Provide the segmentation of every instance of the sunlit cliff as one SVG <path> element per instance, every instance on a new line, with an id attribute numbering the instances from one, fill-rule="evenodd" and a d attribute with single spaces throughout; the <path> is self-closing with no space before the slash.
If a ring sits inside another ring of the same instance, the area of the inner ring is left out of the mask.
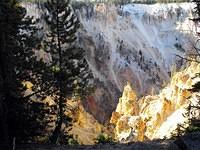
<path id="1" fill-rule="evenodd" d="M 79 46 L 86 50 L 86 56 L 89 66 L 93 73 L 95 89 L 93 94 L 79 105 L 75 103 L 71 103 L 76 109 L 73 115 L 74 119 L 73 127 L 71 131 L 76 137 L 80 143 L 87 144 L 94 144 L 93 140 L 99 133 L 104 132 L 105 128 L 97 122 L 105 123 L 110 117 L 112 112 L 111 123 L 115 125 L 115 138 L 119 141 L 123 142 L 170 137 L 173 130 L 176 129 L 176 125 L 188 121 L 183 115 L 186 106 L 197 97 L 198 93 L 192 93 L 188 90 L 200 78 L 194 78 L 196 73 L 200 72 L 200 66 L 194 63 L 188 66 L 183 70 L 178 72 L 173 75 L 170 82 L 164 89 L 160 90 L 164 82 L 170 81 L 171 66 L 176 63 L 179 67 L 183 64 L 182 60 L 175 57 L 177 55 L 184 56 L 187 51 L 191 49 L 193 40 L 190 33 L 194 26 L 189 19 L 192 14 L 192 10 L 194 6 L 192 3 L 170 4 L 157 4 L 151 5 L 135 4 L 131 4 L 120 7 L 102 4 L 91 5 L 87 4 L 75 10 L 81 22 L 81 28 L 77 35 L 77 42 Z M 27 8 L 28 15 L 40 18 L 41 10 L 34 4 L 27 3 L 23 5 Z M 121 98 L 118 97 L 122 91 L 126 81 L 130 82 L 125 87 Z M 158 94 L 154 94 L 140 98 L 141 96 L 150 94 L 153 90 Z M 48 55 L 38 53 L 41 55 L 48 60 Z M 112 113 L 115 108 L 117 109 Z"/>
<path id="2" fill-rule="evenodd" d="M 182 124 L 187 126 L 188 117 L 184 117 L 186 110 L 187 106 L 191 103 L 196 103 L 199 97 L 200 93 L 192 93 L 189 89 L 198 81 L 200 81 L 200 77 L 196 75 L 200 73 L 200 64 L 192 63 L 181 71 L 178 72 L 173 75 L 169 84 L 163 89 L 162 89 L 158 95 L 151 95 L 138 99 L 135 92 L 129 82 L 125 87 L 122 96 L 119 100 L 116 110 L 112 113 L 112 117 L 110 122 L 115 125 L 115 138 L 119 141 L 123 142 L 136 141 L 142 141 L 146 139 L 170 138 L 176 129 L 178 124 Z"/>
<path id="3" fill-rule="evenodd" d="M 180 64 L 182 63 L 180 59 L 176 58 L 176 54 L 183 56 L 187 50 L 191 50 L 191 37 L 190 30 L 194 27 L 189 19 L 192 15 L 191 11 L 194 6 L 192 3 L 181 3 L 145 5 L 146 4 L 128 4 L 121 7 L 110 4 L 101 3 L 93 4 L 84 3 L 85 4 L 75 9 L 81 23 L 81 27 L 77 36 L 77 45 L 86 50 L 86 58 L 94 77 L 95 91 L 88 100 L 84 101 L 84 106 L 96 119 L 102 123 L 105 123 L 110 117 L 117 104 L 118 99 L 127 80 L 132 83 L 139 97 L 150 94 L 153 88 L 155 92 L 158 92 L 164 82 L 168 82 L 170 78 L 169 76 L 171 65 L 175 63 Z M 37 4 L 29 3 L 25 3 L 24 5 L 27 9 L 27 15 L 33 16 L 40 19 L 42 26 L 44 26 L 41 14 L 43 10 L 38 8 Z M 38 54 L 48 60 L 49 56 L 41 52 Z M 44 27 L 44 33 L 47 29 Z"/>
<path id="4" fill-rule="evenodd" d="M 95 78 L 95 92 L 92 96 L 98 110 L 93 109 L 94 107 L 88 106 L 88 109 L 100 122 L 108 120 L 116 106 L 119 97 L 127 81 L 131 82 L 137 93 L 138 97 L 150 94 L 153 88 L 155 92 L 158 92 L 161 87 L 163 82 L 168 82 L 170 78 L 169 73 L 171 70 L 171 65 L 175 63 L 181 66 L 182 62 L 180 58 L 175 58 L 176 54 L 183 56 L 185 52 L 191 49 L 191 37 L 190 30 L 193 26 L 191 22 L 188 18 L 191 17 L 191 11 L 193 7 L 193 3 L 169 4 L 159 4 L 149 5 L 131 4 L 125 5 L 121 8 L 113 5 L 108 5 L 101 3 L 96 5 L 87 5 L 77 10 L 84 30 L 79 33 L 79 43 L 83 48 L 87 50 L 86 55 L 90 67 Z M 181 47 L 177 48 L 177 45 L 181 45 Z M 90 101 L 85 105 L 90 105 Z"/>

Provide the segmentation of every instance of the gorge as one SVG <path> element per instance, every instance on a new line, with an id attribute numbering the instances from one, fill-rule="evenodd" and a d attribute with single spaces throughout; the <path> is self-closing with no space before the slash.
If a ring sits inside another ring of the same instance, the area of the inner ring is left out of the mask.
<path id="1" fill-rule="evenodd" d="M 183 123 L 188 120 L 181 115 L 185 112 L 185 108 L 190 102 L 186 99 L 190 97 L 196 99 L 200 98 L 198 93 L 192 93 L 188 91 L 195 82 L 199 81 L 199 78 L 192 79 L 199 73 L 200 68 L 199 64 L 192 63 L 181 70 L 182 64 L 187 65 L 184 60 L 175 55 L 185 57 L 194 51 L 193 46 L 197 37 L 194 33 L 195 26 L 190 19 L 192 16 L 193 3 L 189 3 L 155 4 L 151 5 L 141 4 L 128 4 L 120 7 L 110 4 L 99 3 L 95 4 L 86 3 L 85 5 L 78 7 L 75 11 L 79 17 L 81 24 L 81 28 L 78 33 L 77 45 L 86 50 L 86 58 L 94 77 L 94 82 L 95 88 L 94 93 L 82 102 L 78 112 L 80 112 L 75 123 L 73 133 L 78 136 L 79 141 L 85 144 L 93 144 L 94 137 L 103 132 L 109 132 L 100 124 L 109 124 L 109 122 L 115 126 L 114 132 L 116 140 L 121 142 L 142 141 L 148 139 L 169 138 L 179 123 Z M 36 4 L 30 3 L 23 3 L 27 10 L 28 15 L 40 18 L 40 11 Z M 94 133 L 87 141 L 83 135 L 86 131 Z M 48 59 L 48 55 L 41 52 L 39 55 Z M 81 126 L 86 121 L 87 125 Z M 172 121 L 178 118 L 177 122 Z M 123 93 L 120 99 L 121 93 Z"/>

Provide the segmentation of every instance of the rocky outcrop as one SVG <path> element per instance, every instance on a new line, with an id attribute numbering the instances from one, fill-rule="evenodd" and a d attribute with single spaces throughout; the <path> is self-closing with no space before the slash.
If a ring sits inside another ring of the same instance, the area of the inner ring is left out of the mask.
<path id="1" fill-rule="evenodd" d="M 169 73 L 171 68 L 171 64 L 176 63 L 175 54 L 177 53 L 182 55 L 183 51 L 178 50 L 175 46 L 177 42 L 185 49 L 190 46 L 183 44 L 190 38 L 184 31 L 189 30 L 181 27 L 187 27 L 189 23 L 187 17 L 191 14 L 190 11 L 193 5 L 189 3 L 180 5 L 172 4 L 159 6 L 158 4 L 154 5 L 141 5 L 137 4 L 133 5 L 126 5 L 120 8 L 116 6 L 101 3 L 96 5 L 87 5 L 80 8 L 77 12 L 84 29 L 79 31 L 78 44 L 86 50 L 86 57 L 95 78 L 95 92 L 92 96 L 97 109 L 91 109 L 90 105 L 91 99 L 84 104 L 88 111 L 92 113 L 99 121 L 104 122 L 109 118 L 112 112 L 116 107 L 118 101 L 119 93 L 123 91 L 123 87 L 125 86 L 127 81 L 131 82 L 134 87 L 135 91 L 139 97 L 150 94 L 153 91 L 158 92 L 162 85 L 163 81 L 168 82 L 170 78 Z M 176 61 L 181 63 L 182 63 L 181 59 Z"/>
<path id="2" fill-rule="evenodd" d="M 95 79 L 94 83 L 95 87 L 95 92 L 89 99 L 84 102 L 84 107 L 98 120 L 105 123 L 110 117 L 112 112 L 116 107 L 118 100 L 119 94 L 123 89 L 127 81 L 132 83 L 138 96 L 150 94 L 152 90 L 158 92 L 163 82 L 169 80 L 169 75 L 171 64 L 175 63 L 174 54 L 178 53 L 178 54 L 182 55 L 184 50 L 177 49 L 175 45 L 182 45 L 182 48 L 188 49 L 189 44 L 185 45 L 190 38 L 184 31 L 189 31 L 190 22 L 187 19 L 191 13 L 193 5 L 189 3 L 178 4 L 161 4 L 149 5 L 131 4 L 120 7 L 108 4 L 99 3 L 97 4 L 86 4 L 77 9 L 76 11 L 79 16 L 82 26 L 78 34 L 77 43 L 79 46 L 86 50 L 86 57 Z M 37 5 L 30 3 L 25 3 L 23 4 L 27 9 L 27 15 L 33 16 L 36 18 L 40 18 L 40 23 L 43 24 L 40 14 L 43 9 L 38 9 Z M 41 52 L 35 54 L 40 56 L 45 60 L 51 59 L 49 56 Z"/>
<path id="3" fill-rule="evenodd" d="M 73 124 L 69 133 L 73 135 L 76 140 L 78 140 L 79 145 L 80 144 L 87 145 L 91 145 L 95 144 L 95 140 L 99 134 L 106 133 L 108 133 L 108 130 L 102 125 L 89 113 L 85 110 L 81 102 L 76 100 L 68 100 L 68 107 L 71 108 L 72 108 L 69 113 L 73 119 Z"/>
<path id="4" fill-rule="evenodd" d="M 171 82 L 164 89 L 160 91 L 160 94 L 147 96 L 140 99 L 137 99 L 130 85 L 131 84 L 127 84 L 117 106 L 116 111 L 112 115 L 110 122 L 115 125 L 115 131 L 116 139 L 122 142 L 138 141 L 142 141 L 146 139 L 171 138 L 172 134 L 177 127 L 178 124 L 187 125 L 188 117 L 189 116 L 185 116 L 187 106 L 192 103 L 194 104 L 198 102 L 200 94 L 197 92 L 191 92 L 191 88 L 196 82 L 200 81 L 200 77 L 196 75 L 200 73 L 200 64 L 196 63 L 192 63 L 186 67 L 186 69 L 176 73 L 172 78 Z M 199 115 L 199 112 L 194 113 Z"/>
<path id="5" fill-rule="evenodd" d="M 137 97 L 134 91 L 132 90 L 131 85 L 128 81 L 126 88 L 125 86 L 124 91 L 122 96 L 119 100 L 119 102 L 116 109 L 116 112 L 120 114 L 121 115 L 125 115 L 129 114 L 133 115 L 137 115 L 139 111 L 138 108 Z"/>

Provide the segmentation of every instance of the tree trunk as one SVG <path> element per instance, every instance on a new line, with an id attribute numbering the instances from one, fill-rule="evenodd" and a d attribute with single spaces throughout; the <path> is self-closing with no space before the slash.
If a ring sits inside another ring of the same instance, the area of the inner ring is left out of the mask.
<path id="1" fill-rule="evenodd" d="M 63 94 L 62 90 L 63 92 L 62 79 L 61 81 L 63 69 L 62 68 L 62 51 L 60 38 L 59 23 L 59 0 L 57 0 L 57 20 L 56 18 L 57 24 L 56 22 L 57 28 L 56 26 L 57 30 L 57 37 L 58 47 L 57 51 L 58 49 L 59 61 L 59 76 L 58 81 L 60 94 L 59 95 L 58 109 L 59 109 L 57 124 L 53 133 L 50 139 L 50 142 L 54 144 L 56 144 L 58 140 L 61 133 L 61 129 L 63 121 Z"/>

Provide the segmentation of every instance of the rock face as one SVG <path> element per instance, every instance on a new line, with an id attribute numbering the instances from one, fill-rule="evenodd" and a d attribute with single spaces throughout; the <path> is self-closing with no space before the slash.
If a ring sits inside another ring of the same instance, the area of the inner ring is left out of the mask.
<path id="1" fill-rule="evenodd" d="M 79 101 L 75 101 L 70 100 L 68 103 L 69 107 L 73 109 L 70 112 L 71 117 L 72 115 L 73 121 L 73 125 L 71 131 L 70 129 L 70 134 L 73 134 L 74 138 L 81 144 L 86 145 L 91 145 L 95 144 L 95 140 L 99 134 L 108 132 L 106 128 L 102 125 L 90 114 L 85 110 L 81 102 Z"/>
<path id="2" fill-rule="evenodd" d="M 136 102 L 137 97 L 134 91 L 132 90 L 131 85 L 128 81 L 126 88 L 125 86 L 124 91 L 122 96 L 119 100 L 119 102 L 116 109 L 116 112 L 120 114 L 121 115 L 131 114 L 132 115 L 137 115 L 139 110 L 138 111 L 138 107 L 137 100 Z"/>
<path id="3" fill-rule="evenodd" d="M 77 43 L 79 46 L 86 50 L 86 58 L 95 78 L 94 82 L 95 88 L 95 92 L 83 104 L 86 109 L 101 122 L 105 122 L 108 121 L 118 102 L 119 94 L 123 89 L 127 81 L 131 82 L 134 87 L 138 97 L 150 94 L 152 90 L 158 92 L 163 82 L 169 80 L 169 74 L 171 65 L 176 62 L 182 63 L 182 60 L 176 60 L 174 54 L 184 55 L 185 49 L 190 49 L 189 41 L 191 41 L 190 36 L 188 36 L 188 32 L 192 26 L 188 18 L 194 5 L 192 3 L 172 4 L 157 4 L 153 5 L 131 4 L 120 7 L 108 4 L 99 3 L 97 4 L 86 4 L 79 7 L 76 11 L 79 16 L 82 26 L 78 34 Z M 43 22 L 40 16 L 42 9 L 38 9 L 37 4 L 29 3 L 23 4 L 27 9 L 28 15 L 40 18 L 42 24 Z M 50 59 L 48 55 L 43 54 L 42 58 L 46 59 Z"/>
<path id="4" fill-rule="evenodd" d="M 115 125 L 115 133 L 116 139 L 122 142 L 138 141 L 142 141 L 146 139 L 170 138 L 172 134 L 177 127 L 178 124 L 183 124 L 188 121 L 188 117 L 183 115 L 186 111 L 187 106 L 192 103 L 194 104 L 198 102 L 200 94 L 196 92 L 191 92 L 190 90 L 194 84 L 198 81 L 200 81 L 200 77 L 195 75 L 200 74 L 200 64 L 195 63 L 191 63 L 187 68 L 177 73 L 173 76 L 169 85 L 162 90 L 160 92 L 158 95 L 153 95 L 144 97 L 140 99 L 136 98 L 134 90 L 132 90 L 130 84 L 127 84 L 124 89 L 123 95 L 120 99 L 115 112 L 113 112 L 110 122 Z M 200 114 L 197 111 L 196 114 Z"/>
<path id="5" fill-rule="evenodd" d="M 163 82 L 169 80 L 169 74 L 171 65 L 176 62 L 174 53 L 182 55 L 187 48 L 191 46 L 185 44 L 190 38 L 186 32 L 191 23 L 188 21 L 193 5 L 189 3 L 184 3 L 179 5 L 175 4 L 169 4 L 165 5 L 159 4 L 151 5 L 129 4 L 120 8 L 113 5 L 108 5 L 101 3 L 96 5 L 86 5 L 78 9 L 77 12 L 84 28 L 79 33 L 78 44 L 82 47 L 87 50 L 86 55 L 89 64 L 95 78 L 95 93 L 91 96 L 94 97 L 84 104 L 88 109 L 99 121 L 104 122 L 108 119 L 116 106 L 118 101 L 119 95 L 128 80 L 134 87 L 135 91 L 139 97 L 150 94 L 152 90 L 158 92 Z M 98 111 L 93 109 L 89 106 L 92 99 L 93 99 Z M 177 45 L 182 45 L 182 49 L 177 47 Z M 176 60 L 181 64 L 181 60 Z"/>

